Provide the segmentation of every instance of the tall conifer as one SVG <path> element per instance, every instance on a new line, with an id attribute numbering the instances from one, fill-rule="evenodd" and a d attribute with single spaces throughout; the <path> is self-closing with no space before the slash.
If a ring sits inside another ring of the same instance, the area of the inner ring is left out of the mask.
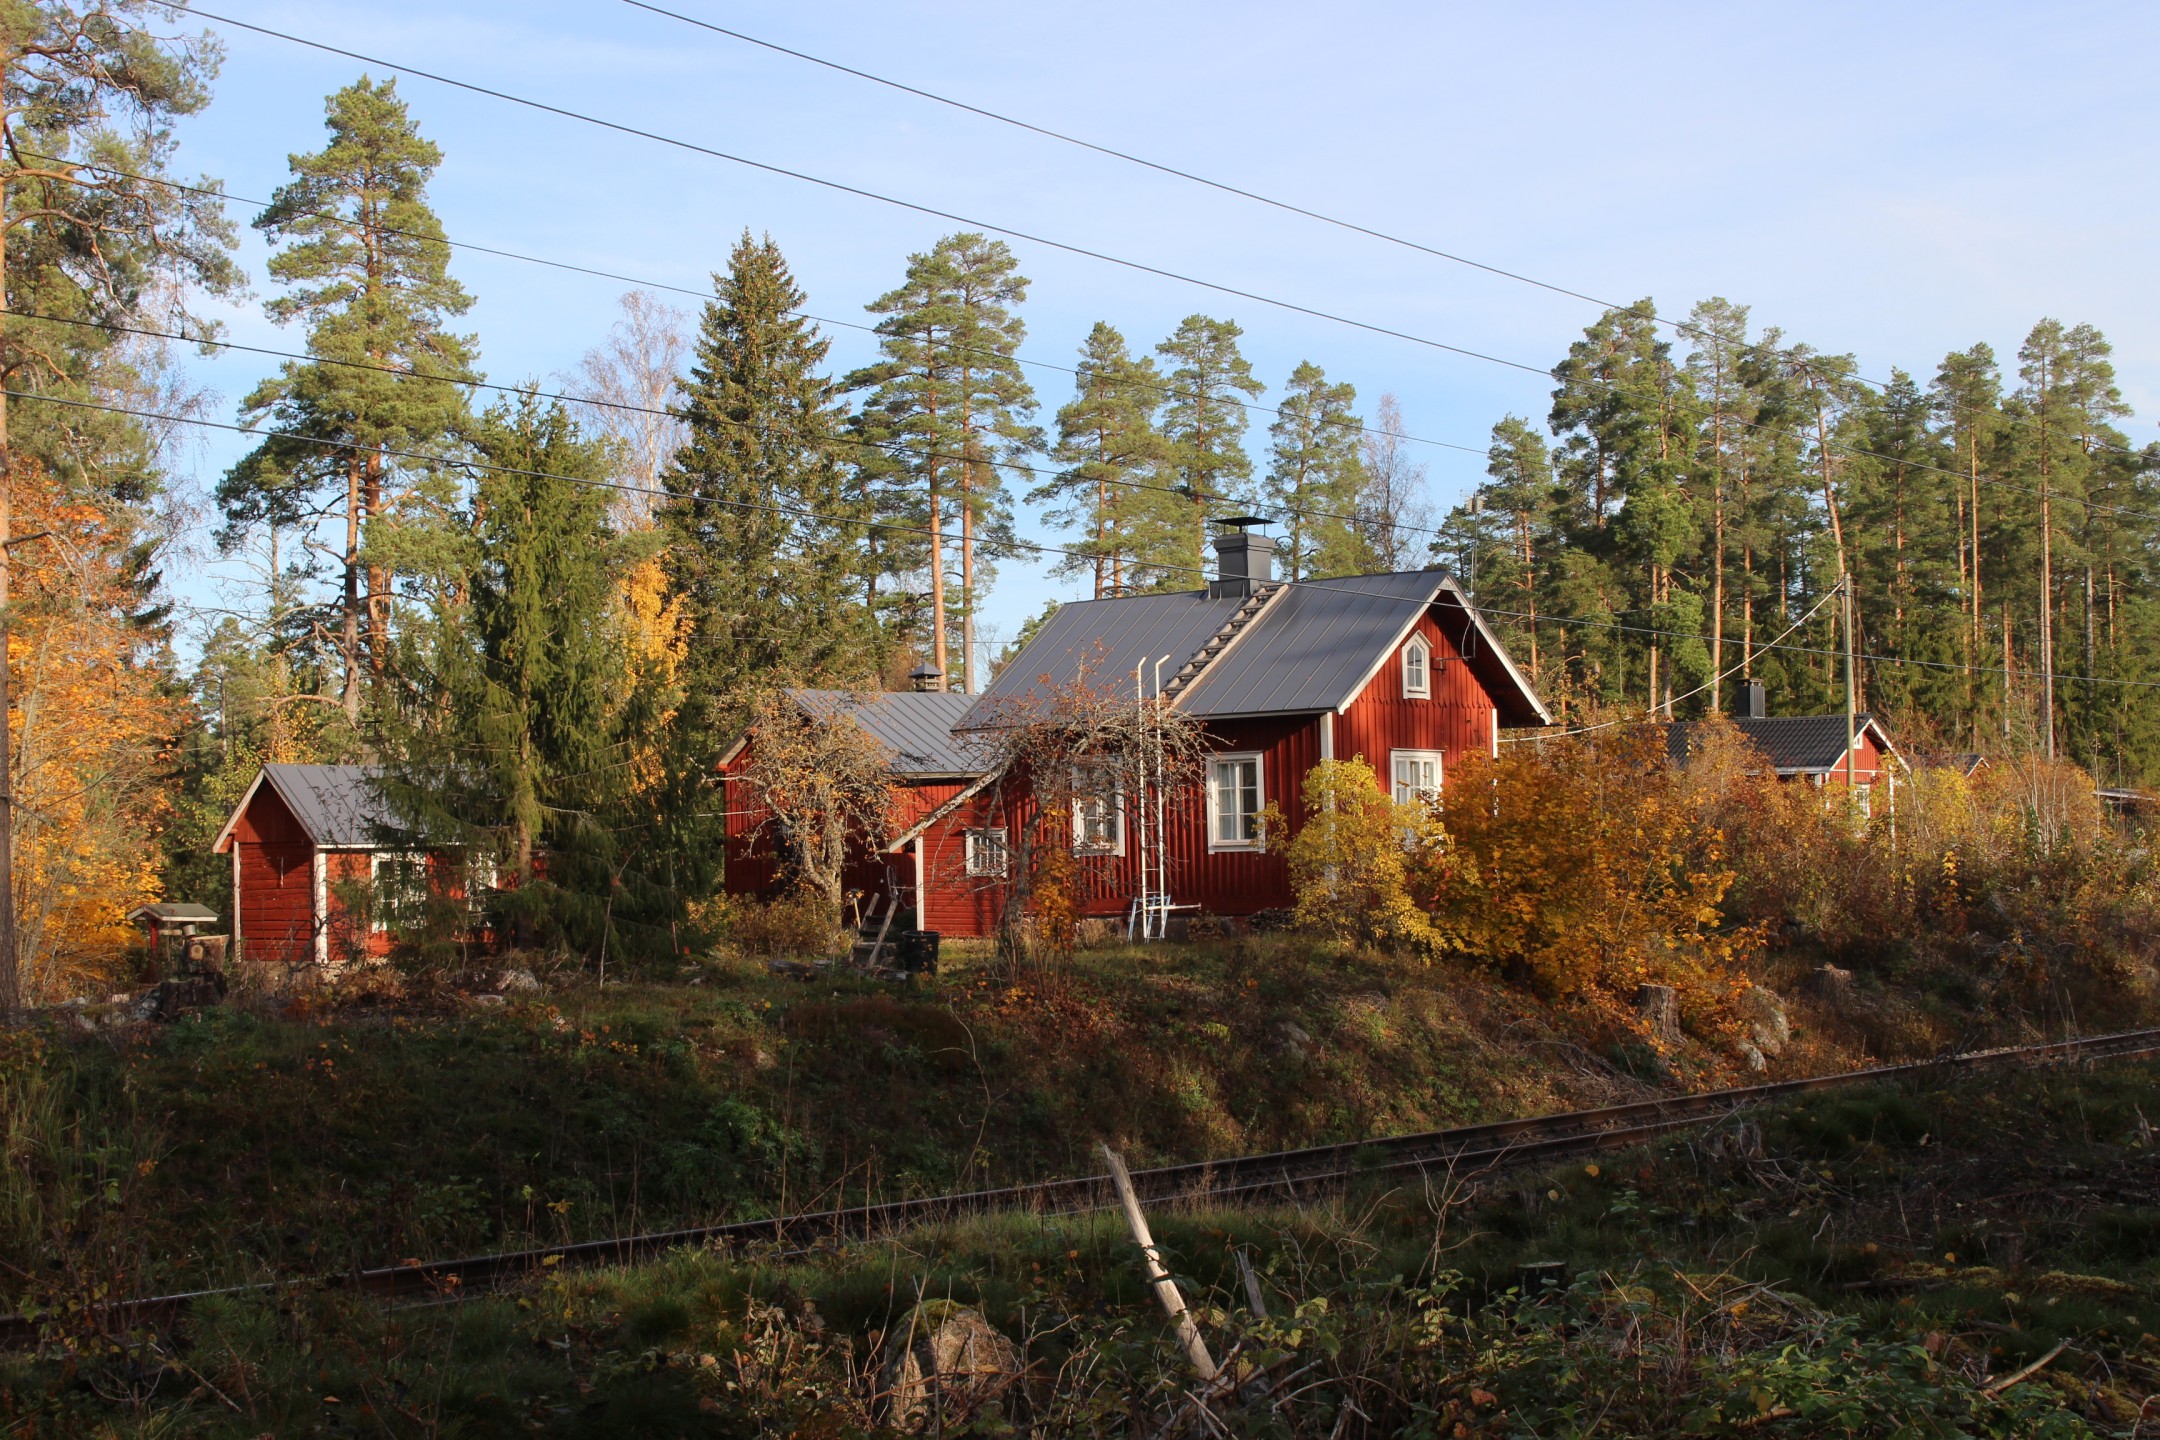
<path id="1" fill-rule="evenodd" d="M 883 411 L 884 423 L 904 445 L 903 459 L 914 475 L 926 509 L 933 665 L 949 679 L 953 621 L 957 618 L 960 689 L 976 689 L 975 622 L 979 594 L 992 581 L 992 561 L 1013 551 L 1010 502 L 1002 469 L 1043 446 L 1043 437 L 1028 421 L 1038 403 L 1016 357 L 1026 329 L 1016 309 L 1025 299 L 1028 285 L 1007 245 L 975 232 L 944 237 L 930 251 L 910 256 L 903 284 L 866 307 L 880 316 L 883 360 L 848 377 L 849 387 L 871 389 L 865 407 Z M 955 519 L 959 525 L 958 604 L 948 602 L 944 528 Z"/>
<path id="2" fill-rule="evenodd" d="M 294 179 L 279 188 L 254 225 L 280 247 L 267 266 L 287 291 L 266 306 L 273 320 L 304 323 L 311 361 L 291 361 L 249 393 L 240 407 L 250 425 L 268 420 L 269 436 L 226 475 L 218 492 L 232 531 L 265 521 L 291 528 L 341 521 L 342 535 L 323 544 L 341 578 L 340 596 L 330 608 L 344 669 L 343 702 L 349 717 L 361 713 L 363 673 L 381 676 L 390 652 L 393 593 L 397 577 L 438 563 L 417 552 L 450 496 L 443 473 L 390 452 L 447 452 L 468 414 L 461 382 L 473 379 L 473 341 L 446 328 L 472 301 L 448 270 L 449 246 L 424 194 L 442 153 L 420 134 L 392 79 L 376 85 L 365 77 L 328 98 L 326 120 L 331 139 L 322 151 L 289 157 Z"/>
<path id="3" fill-rule="evenodd" d="M 1174 523 L 1160 489 L 1168 449 L 1154 419 L 1164 385 L 1150 357 L 1133 358 L 1122 335 L 1106 323 L 1097 321 L 1083 347 L 1072 400 L 1058 410 L 1054 458 L 1064 467 L 1055 478 L 1029 493 L 1029 502 L 1052 504 L 1044 517 L 1052 524 L 1079 534 L 1055 567 L 1058 574 L 1090 573 L 1096 598 L 1122 593 L 1140 581 L 1136 567 L 1137 554 L 1158 547 L 1165 522 Z"/>
<path id="4" fill-rule="evenodd" d="M 1190 589 L 1206 573 L 1211 517 L 1252 506 L 1252 461 L 1242 442 L 1249 420 L 1239 396 L 1256 399 L 1266 387 L 1254 376 L 1237 343 L 1243 331 L 1234 323 L 1197 314 L 1187 317 L 1156 350 L 1171 366 L 1167 378 L 1168 392 L 1160 423 L 1171 450 L 1173 470 L 1191 508 L 1181 539 L 1156 559 L 1164 586 Z"/>
<path id="5" fill-rule="evenodd" d="M 1373 569 L 1374 561 L 1357 530 L 1354 511 L 1362 486 L 1355 387 L 1347 383 L 1329 383 L 1321 367 L 1307 360 L 1292 372 L 1276 420 L 1270 425 L 1270 462 L 1262 492 L 1269 504 L 1281 511 L 1285 542 L 1277 553 L 1286 578 L 1299 579 L 1362 573 Z"/>
<path id="6" fill-rule="evenodd" d="M 830 341 L 797 313 L 805 300 L 776 244 L 743 234 L 702 313 L 691 374 L 683 383 L 676 412 L 686 437 L 661 477 L 665 496 L 655 509 L 671 586 L 680 598 L 689 641 L 684 670 L 692 725 L 715 742 L 741 720 L 748 686 L 776 679 L 856 683 L 876 674 L 881 658 L 865 595 L 867 509 L 841 454 L 845 415 L 832 380 L 822 373 Z"/>

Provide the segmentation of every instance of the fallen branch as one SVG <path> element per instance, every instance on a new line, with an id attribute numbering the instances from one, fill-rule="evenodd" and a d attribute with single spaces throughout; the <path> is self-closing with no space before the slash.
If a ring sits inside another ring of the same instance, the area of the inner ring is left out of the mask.
<path id="1" fill-rule="evenodd" d="M 2033 1376 L 2062 1354 L 2070 1344 L 2066 1339 L 2059 1342 L 2043 1356 L 2010 1375 L 1991 1382 L 1982 1388 L 1982 1394 L 1993 1396 Z"/>

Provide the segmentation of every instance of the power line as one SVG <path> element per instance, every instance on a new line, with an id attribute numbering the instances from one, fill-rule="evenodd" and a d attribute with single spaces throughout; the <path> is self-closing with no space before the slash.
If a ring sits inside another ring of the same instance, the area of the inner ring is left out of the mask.
<path id="1" fill-rule="evenodd" d="M 954 213 L 650 131 L 317 41 L 191 7 L 194 14 L 271 37 L 561 117 L 901 208 L 1225 294 L 1551 379 L 1549 370 L 1192 276 Z M 1886 460 L 1963 478 L 1960 472 L 1863 450 L 1843 442 L 1827 442 L 1828 447 L 1848 454 Z M 1806 438 L 1803 430 L 1783 431 L 1777 426 L 1733 417 L 1736 425 Z"/>
<path id="2" fill-rule="evenodd" d="M 640 0 L 622 0 L 626 4 L 666 18 L 1047 138 L 1258 204 L 1525 285 L 1612 310 L 1633 311 L 1636 307 L 1613 301 L 1287 201 L 1011 116 Z M 1649 313 L 1646 318 L 1698 343 L 1722 344 L 1719 338 L 1688 322 Z M 1879 393 L 1888 393 L 1888 383 L 1857 375 L 1855 379 Z M 1759 341 L 1742 342 L 1742 352 L 1775 353 Z M 2135 450 L 2101 441 L 2100 447 L 2128 454 Z M 2017 424 L 2032 424 L 2027 416 L 2003 416 Z"/>
<path id="3" fill-rule="evenodd" d="M 468 458 L 448 457 L 316 437 L 289 435 L 282 438 L 329 449 L 364 452 L 458 468 L 554 481 L 613 491 L 663 496 L 667 493 L 648 487 L 497 464 Z M 33 392 L 0 389 L 0 397 L 237 433 L 255 433 L 235 424 Z M 708 499 L 702 502 L 721 507 L 790 515 L 833 523 L 958 541 L 954 532 L 825 513 L 806 507 L 767 502 Z M 1588 627 L 1687 639 L 1710 640 L 1706 632 L 1686 632 L 1477 607 L 1479 614 L 1544 621 L 1559 627 Z M 2036 677 L 2040 672 L 1867 654 L 1857 657 L 1875 663 L 1909 665 L 1956 672 Z M 2160 688 L 2160 681 L 2057 674 L 2055 682 Z M 1036 553 L 1092 558 L 1062 547 L 1015 540 L 1015 548 Z M 1788 644 L 1759 644 L 1755 648 L 1834 656 L 1843 652 Z M 1202 567 L 1166 563 L 1152 568 L 1206 577 Z M 1350 583 L 1360 577 L 1344 577 L 1341 581 L 1317 580 L 1291 582 L 1308 587 L 1330 587 Z"/>
<path id="4" fill-rule="evenodd" d="M 384 234 L 621 283 L 707 301 L 719 299 L 711 290 L 674 284 L 434 234 L 379 227 Z M 193 194 L 268 208 L 274 201 L 236 194 L 223 189 L 190 185 L 164 177 L 130 172 L 99 163 L 70 161 L 25 150 L 24 154 L 39 159 Z M 1369 437 L 1393 439 L 1481 457 L 1489 456 L 1489 449 L 1396 431 L 1378 430 L 1362 424 L 1340 427 Z M 876 326 L 793 309 L 781 313 L 817 324 L 881 336 L 885 333 Z M 1014 355 L 1022 366 L 1075 377 L 1081 373 L 1076 367 Z M 1225 396 L 1215 398 L 1248 413 L 1280 416 L 1280 408 Z M 1137 383 L 1167 397 L 1192 396 L 1199 393 L 1173 385 L 1166 380 Z M 311 218 L 347 223 L 347 217 L 326 211 L 297 212 Z M 952 352 L 964 355 L 999 354 L 973 346 L 955 345 Z M 213 343 L 189 336 L 190 343 Z"/>
<path id="5" fill-rule="evenodd" d="M 857 186 L 743 156 L 690 141 L 376 57 L 188 6 L 192 13 L 259 34 L 609 130 L 979 230 L 988 231 L 1120 267 L 1453 354 L 1550 379 L 1547 369 L 1271 296 L 967 216 Z"/>

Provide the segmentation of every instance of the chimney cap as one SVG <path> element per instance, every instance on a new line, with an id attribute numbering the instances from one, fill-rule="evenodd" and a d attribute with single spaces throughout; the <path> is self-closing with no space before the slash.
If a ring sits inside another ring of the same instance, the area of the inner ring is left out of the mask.
<path id="1" fill-rule="evenodd" d="M 926 662 L 910 673 L 909 678 L 915 690 L 919 692 L 933 692 L 940 688 L 943 678 L 943 672 Z"/>
<path id="2" fill-rule="evenodd" d="M 1265 526 L 1272 522 L 1263 517 L 1251 516 L 1219 517 L 1214 523 L 1226 527 L 1234 527 L 1241 532 L 1255 526 Z"/>

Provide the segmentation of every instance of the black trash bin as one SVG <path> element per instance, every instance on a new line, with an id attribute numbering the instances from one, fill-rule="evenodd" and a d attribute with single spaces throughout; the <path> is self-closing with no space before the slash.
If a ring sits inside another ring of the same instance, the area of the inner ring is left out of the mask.
<path id="1" fill-rule="evenodd" d="M 907 930 L 900 933 L 894 943 L 894 962 L 897 968 L 908 973 L 936 974 L 941 936 L 937 931 Z"/>

